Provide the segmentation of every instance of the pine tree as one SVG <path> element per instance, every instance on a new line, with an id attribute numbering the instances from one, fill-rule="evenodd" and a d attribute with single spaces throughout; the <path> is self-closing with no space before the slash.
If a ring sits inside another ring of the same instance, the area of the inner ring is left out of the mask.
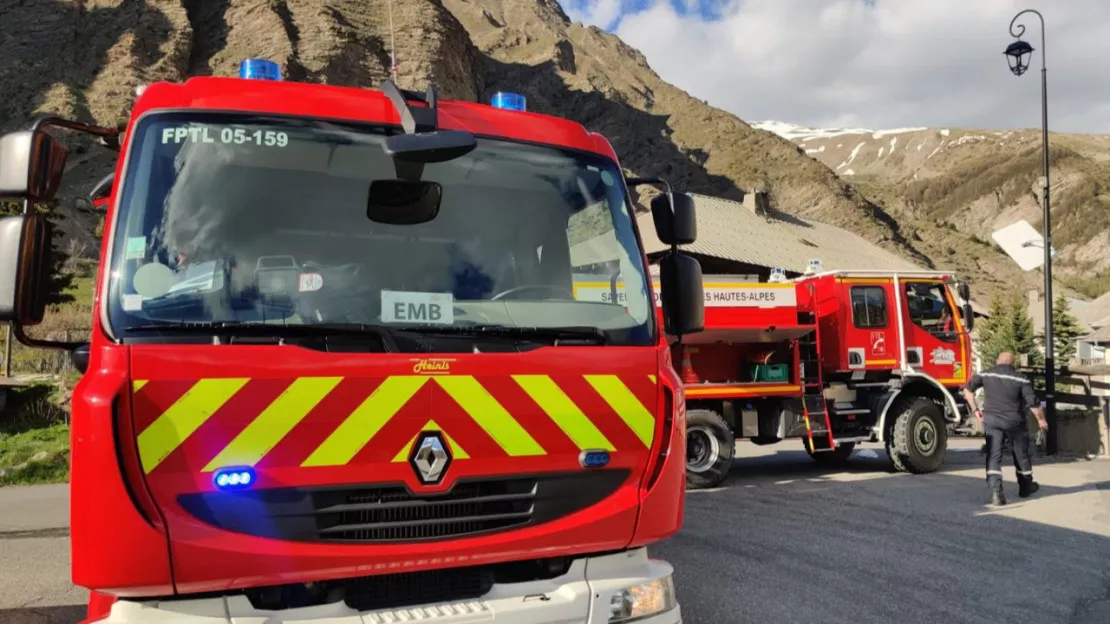
<path id="1" fill-rule="evenodd" d="M 1017 356 L 1028 354 L 1035 364 L 1041 361 L 1038 350 L 1032 320 L 1027 311 L 1024 298 L 1012 294 L 996 294 L 992 300 L 989 313 L 990 317 L 980 324 L 976 346 L 984 367 L 992 366 L 1001 352 L 1008 351 Z"/>
<path id="2" fill-rule="evenodd" d="M 1058 365 L 1065 364 L 1071 360 L 1077 353 L 1076 341 L 1083 333 L 1078 321 L 1071 313 L 1069 303 L 1066 297 L 1060 296 L 1055 300 L 1053 308 L 1053 333 L 1054 359 Z M 1038 335 L 1038 343 L 1043 349 L 1044 343 L 1044 337 L 1043 332 Z"/>
<path id="3" fill-rule="evenodd" d="M 1027 308 L 1026 300 L 1018 294 L 1009 295 L 1011 310 L 1011 321 L 1013 329 L 1013 343 L 1010 350 L 1017 356 L 1024 355 L 1030 356 L 1030 363 L 1037 366 L 1043 362 L 1043 357 L 1038 347 L 1038 343 L 1032 320 Z"/>
<path id="4" fill-rule="evenodd" d="M 1008 300 L 1003 296 L 996 294 L 992 299 L 989 311 L 989 317 L 982 322 L 979 327 L 978 336 L 975 346 L 984 367 L 990 367 L 996 360 L 999 353 L 1007 350 L 1012 342 L 1013 328 L 1010 319 L 1011 315 Z"/>

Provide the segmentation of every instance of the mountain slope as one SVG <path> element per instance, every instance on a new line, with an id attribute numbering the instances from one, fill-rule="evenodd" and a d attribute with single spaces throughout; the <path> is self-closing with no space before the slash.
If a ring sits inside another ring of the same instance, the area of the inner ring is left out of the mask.
<path id="1" fill-rule="evenodd" d="M 1041 134 L 1038 130 L 980 131 L 961 129 L 908 128 L 879 131 L 860 129 L 811 129 L 778 122 L 763 122 L 755 125 L 795 142 L 805 153 L 852 181 L 904 223 L 930 224 L 948 232 L 935 241 L 942 246 L 952 243 L 959 232 L 974 240 L 992 243 L 990 233 L 1023 218 L 1042 230 L 1041 187 L 1042 159 Z M 1058 250 L 1054 276 L 1084 294 L 1094 298 L 1110 288 L 1110 136 L 1054 134 L 1050 134 L 1050 161 L 1053 246 Z"/>
<path id="2" fill-rule="evenodd" d="M 400 85 L 421 90 L 433 77 L 445 97 L 484 101 L 497 89 L 526 93 L 530 110 L 569 117 L 609 136 L 629 173 L 666 177 L 679 188 L 736 199 L 752 188 L 767 190 L 774 208 L 846 228 L 923 265 L 964 270 L 976 279 L 976 294 L 1036 278 L 1018 274 L 1005 258 L 945 226 L 911 218 L 910 204 L 885 189 L 858 184 L 858 176 L 838 177 L 830 164 L 806 156 L 802 148 L 694 98 L 659 78 L 640 53 L 606 32 L 571 22 L 554 0 L 394 0 L 392 17 L 387 3 L 358 0 L 45 0 L 0 6 L 0 122 L 0 130 L 20 125 L 34 113 L 48 111 L 109 124 L 125 119 L 135 86 L 157 80 L 182 80 L 193 75 L 235 75 L 239 59 L 262 56 L 279 62 L 287 79 L 373 88 L 389 77 L 391 41 L 395 41 Z M 83 192 L 112 168 L 111 156 L 84 145 L 72 158 L 65 193 Z M 81 213 L 63 203 L 67 234 L 91 250 L 97 244 L 92 232 L 98 216 Z"/>

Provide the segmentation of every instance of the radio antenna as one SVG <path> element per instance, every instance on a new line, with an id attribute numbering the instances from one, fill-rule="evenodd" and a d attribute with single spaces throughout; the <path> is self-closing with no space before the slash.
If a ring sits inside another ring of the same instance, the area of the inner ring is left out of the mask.
<path id="1" fill-rule="evenodd" d="M 396 52 L 395 37 L 393 21 L 393 0 L 389 0 L 388 5 L 390 32 L 390 49 L 391 65 L 390 72 L 395 84 L 397 81 L 398 68 L 396 58 Z"/>

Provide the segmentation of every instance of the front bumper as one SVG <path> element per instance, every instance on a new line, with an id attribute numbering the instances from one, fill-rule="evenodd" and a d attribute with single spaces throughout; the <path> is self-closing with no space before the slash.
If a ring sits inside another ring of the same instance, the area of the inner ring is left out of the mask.
<path id="1" fill-rule="evenodd" d="M 674 568 L 664 561 L 648 559 L 645 547 L 621 553 L 580 559 L 574 562 L 566 575 L 550 580 L 494 585 L 490 592 L 478 599 L 451 603 L 433 603 L 390 610 L 357 612 L 341 602 L 311 607 L 273 611 L 255 609 L 244 596 L 154 601 L 119 600 L 114 604 L 108 617 L 97 621 L 106 624 L 124 624 L 176 622 L 184 624 L 240 624 L 246 622 L 272 624 L 388 624 L 410 622 L 429 624 L 461 624 L 493 622 L 507 624 L 609 624 L 610 596 L 626 587 L 670 576 Z M 635 624 L 682 624 L 680 609 L 676 601 L 674 609 L 649 617 L 635 620 Z"/>

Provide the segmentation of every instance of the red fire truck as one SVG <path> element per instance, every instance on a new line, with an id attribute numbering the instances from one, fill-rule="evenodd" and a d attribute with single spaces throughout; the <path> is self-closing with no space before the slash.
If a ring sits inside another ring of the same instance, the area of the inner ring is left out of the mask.
<path id="1" fill-rule="evenodd" d="M 494 621 L 502 622 L 679 623 L 670 565 L 647 557 L 646 546 L 678 531 L 683 519 L 685 400 L 665 338 L 702 329 L 701 266 L 676 248 L 695 239 L 691 198 L 668 190 L 651 203 L 658 235 L 676 246 L 662 264 L 662 314 L 657 314 L 641 237 L 628 202 L 628 186 L 662 181 L 625 178 L 610 143 L 573 122 L 527 112 L 519 95 L 499 94 L 493 107 L 400 90 L 390 81 L 375 90 L 282 82 L 272 62 L 248 61 L 239 78 L 202 78 L 150 85 L 138 95 L 127 127 L 119 130 L 50 117 L 0 139 L 0 197 L 24 199 L 24 214 L 0 219 L 0 316 L 28 346 L 71 349 L 83 377 L 73 396 L 71 500 L 72 581 L 92 591 L 88 621 L 156 622 L 203 616 L 205 622 Z M 50 246 L 50 225 L 32 206 L 55 197 L 68 150 L 46 130 L 61 128 L 91 134 L 120 153 L 114 176 L 95 188 L 92 203 L 108 205 L 90 343 L 70 346 L 33 335 L 44 314 L 43 274 Z M 574 300 L 571 275 L 586 272 L 605 280 L 620 275 L 623 305 Z"/>
<path id="2" fill-rule="evenodd" d="M 731 469 L 736 439 L 747 439 L 760 446 L 799 437 L 814 460 L 825 462 L 846 461 L 858 442 L 882 442 L 896 469 L 916 473 L 934 472 L 945 459 L 948 430 L 967 420 L 967 406 L 956 390 L 967 382 L 971 367 L 970 330 L 973 322 L 968 285 L 957 281 L 953 273 L 925 271 L 909 272 L 839 271 L 817 272 L 792 281 L 749 283 L 743 277 L 705 276 L 705 330 L 676 346 L 674 355 L 687 393 L 687 486 L 699 488 L 718 486 Z"/>

